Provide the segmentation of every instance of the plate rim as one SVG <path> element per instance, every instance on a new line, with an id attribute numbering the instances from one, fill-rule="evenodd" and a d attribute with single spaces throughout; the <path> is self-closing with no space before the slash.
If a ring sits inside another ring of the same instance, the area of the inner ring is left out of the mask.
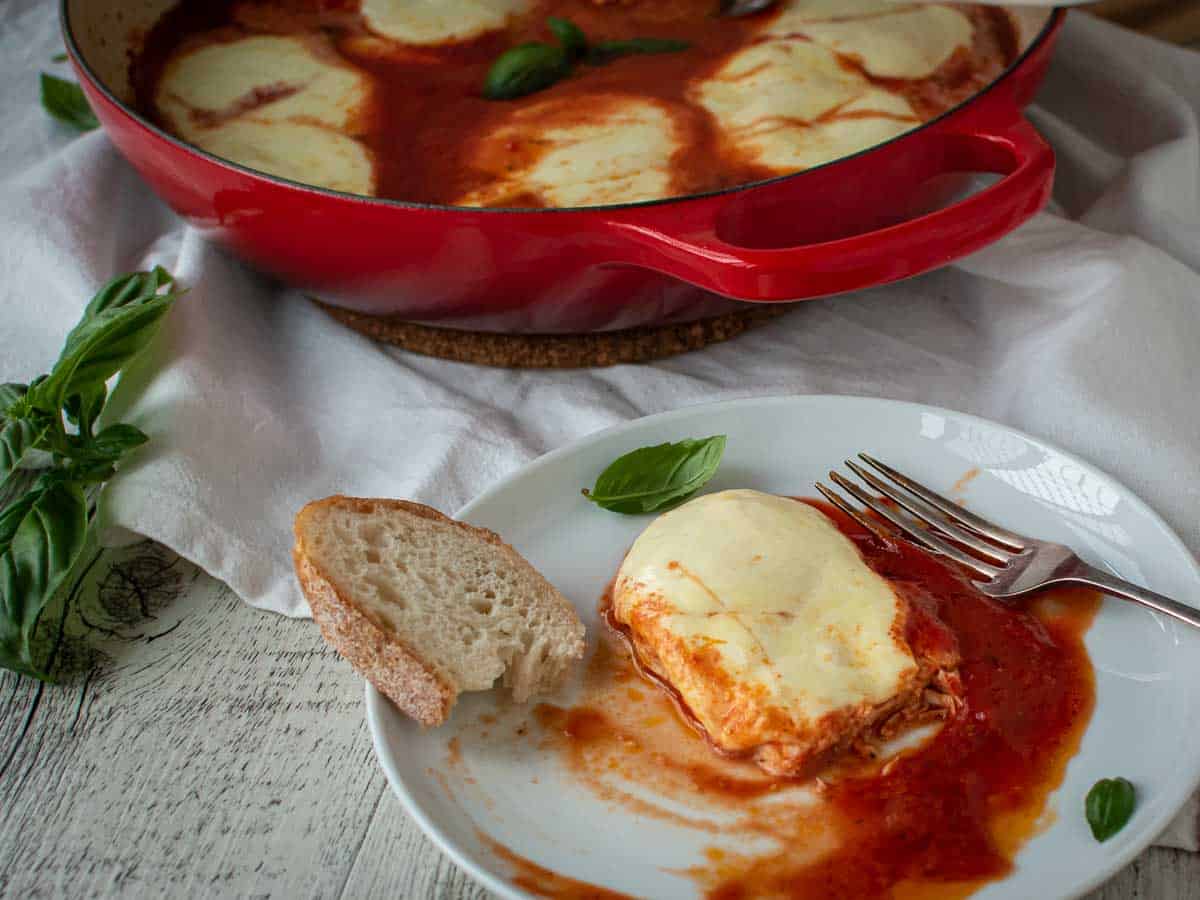
<path id="1" fill-rule="evenodd" d="M 471 514 L 518 479 L 527 477 L 595 442 L 637 429 L 649 421 L 662 422 L 740 406 L 769 406 L 808 401 L 828 401 L 858 405 L 881 405 L 910 411 L 941 414 L 1013 433 L 1039 449 L 1051 451 L 1073 464 L 1098 475 L 1119 487 L 1132 506 L 1155 524 L 1170 544 L 1190 563 L 1191 575 L 1200 585 L 1200 562 L 1172 527 L 1132 489 L 1100 467 L 1074 453 L 1016 427 L 970 413 L 919 402 L 856 394 L 795 393 L 760 395 L 688 404 L 663 411 L 644 415 L 589 432 L 539 456 L 497 479 L 454 513 L 454 518 L 468 521 Z M 475 862 L 470 855 L 452 841 L 418 803 L 400 775 L 384 737 L 380 717 L 389 706 L 388 700 L 365 679 L 366 718 L 375 755 L 393 793 L 427 838 L 478 883 L 507 900 L 535 900 L 534 896 Z M 1074 900 L 1105 883 L 1146 850 L 1177 815 L 1189 798 L 1200 788 L 1200 762 L 1196 763 L 1188 782 L 1188 788 L 1179 801 L 1165 804 L 1161 813 L 1146 826 L 1147 837 L 1138 837 L 1113 855 L 1109 861 L 1063 899 Z"/>

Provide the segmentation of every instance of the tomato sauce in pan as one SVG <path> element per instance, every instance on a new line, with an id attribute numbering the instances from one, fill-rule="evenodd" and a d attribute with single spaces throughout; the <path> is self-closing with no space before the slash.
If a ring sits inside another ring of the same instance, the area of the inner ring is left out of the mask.
<path id="1" fill-rule="evenodd" d="M 748 762 L 718 757 L 696 735 L 679 700 L 639 674 L 624 638 L 610 629 L 590 664 L 581 701 L 569 709 L 543 704 L 536 713 L 545 731 L 544 745 L 556 750 L 579 779 L 603 798 L 634 812 L 696 829 L 714 837 L 702 864 L 685 871 L 711 900 L 763 897 L 863 900 L 963 897 L 1011 871 L 1018 849 L 1054 818 L 1046 799 L 1059 784 L 1088 724 L 1094 703 L 1094 673 L 1082 640 L 1100 603 L 1093 592 L 1070 589 L 1051 590 L 1031 602 L 1007 606 L 982 596 L 962 575 L 910 544 L 885 542 L 827 505 L 814 502 L 856 543 L 868 564 L 915 603 L 931 612 L 958 640 L 963 706 L 918 744 L 879 761 L 847 757 L 807 781 L 769 777 Z M 556 888 L 521 868 L 523 888 L 547 897 L 593 896 Z M 764 853 L 739 853 L 716 837 L 766 839 L 774 846 Z M 672 802 L 651 804 L 630 784 L 649 789 Z"/>
<path id="2" fill-rule="evenodd" d="M 743 157 L 722 138 L 712 115 L 687 97 L 688 87 L 718 69 L 732 53 L 756 41 L 762 18 L 715 19 L 716 0 L 637 0 L 605 4 L 594 0 L 541 0 L 502 29 L 463 42 L 425 46 L 397 44 L 374 36 L 366 27 L 353 0 L 183 0 L 152 28 L 130 66 L 136 106 L 148 117 L 167 128 L 155 104 L 156 89 L 169 58 L 196 46 L 260 34 L 304 34 L 321 36 L 346 61 L 372 77 L 375 94 L 360 137 L 374 159 L 376 196 L 419 202 L 450 203 L 494 179 L 495 165 L 481 167 L 470 155 L 482 136 L 521 110 L 553 97 L 599 112 L 606 93 L 651 98 L 670 109 L 681 141 L 671 160 L 671 188 L 676 195 L 719 189 L 780 174 Z M 554 42 L 544 23 L 551 15 L 571 20 L 593 41 L 653 37 L 672 38 L 690 43 L 687 51 L 624 57 L 604 65 L 576 64 L 571 76 L 544 91 L 509 101 L 489 101 L 480 93 L 489 67 L 504 50 L 530 41 Z M 921 120 L 931 119 L 985 87 L 1017 57 L 1017 30 L 1005 11 L 992 7 L 963 7 L 974 24 L 974 46 L 960 49 L 928 78 L 911 81 L 869 77 L 853 57 L 839 56 L 840 64 L 907 98 Z M 532 195 L 514 205 L 541 206 Z M 511 167 L 519 153 L 501 162 Z"/>

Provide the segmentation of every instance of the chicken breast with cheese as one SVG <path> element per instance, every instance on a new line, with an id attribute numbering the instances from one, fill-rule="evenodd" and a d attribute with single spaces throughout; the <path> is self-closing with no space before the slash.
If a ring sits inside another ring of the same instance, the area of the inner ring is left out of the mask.
<path id="1" fill-rule="evenodd" d="M 902 94 L 879 87 L 870 77 L 912 80 L 930 77 L 960 48 L 969 48 L 974 35 L 971 20 L 960 11 L 940 6 L 914 6 L 870 0 L 843 3 L 832 0 L 790 0 L 763 30 L 759 41 L 734 54 L 715 73 L 693 86 L 689 96 L 712 115 L 733 147 L 755 162 L 781 173 L 814 167 L 889 140 L 919 125 L 922 119 Z"/>
<path id="2" fill-rule="evenodd" d="M 504 27 L 510 17 L 533 6 L 533 0 L 458 0 L 451 2 L 444 0 L 362 0 L 361 11 L 368 28 L 377 34 L 408 44 L 437 44 L 471 39 L 487 32 Z"/>
<path id="3" fill-rule="evenodd" d="M 908 636 L 915 611 L 901 593 L 866 565 L 854 544 L 820 510 L 799 501 L 749 490 L 734 490 L 703 496 L 659 517 L 637 539 L 620 568 L 612 593 L 612 615 L 628 630 L 641 663 L 673 689 L 716 748 L 730 754 L 751 755 L 762 768 L 774 774 L 799 775 L 874 732 L 894 716 L 914 717 L 952 704 L 939 691 L 953 688 L 958 656 L 949 632 L 915 647 Z"/>
<path id="4" fill-rule="evenodd" d="M 670 110 L 664 103 L 618 94 L 595 95 L 586 107 L 553 98 L 522 107 L 477 139 L 468 156 L 469 167 L 487 178 L 487 185 L 456 200 L 457 205 L 498 207 L 532 205 L 559 206 L 603 205 L 653 199 L 671 195 L 672 157 L 683 145 Z"/>
<path id="5" fill-rule="evenodd" d="M 374 164 L 369 150 L 356 138 L 367 129 L 373 90 L 371 79 L 339 58 L 331 46 L 314 36 L 260 35 L 206 45 L 175 55 L 165 68 L 155 96 L 156 109 L 171 131 L 202 149 L 256 170 L 310 184 L 357 194 L 374 194 Z"/>

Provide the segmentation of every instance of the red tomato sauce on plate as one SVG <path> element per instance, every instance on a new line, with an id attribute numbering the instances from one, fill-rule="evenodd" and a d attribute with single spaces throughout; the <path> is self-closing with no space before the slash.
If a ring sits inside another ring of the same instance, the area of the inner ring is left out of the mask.
<path id="1" fill-rule="evenodd" d="M 961 655 L 962 707 L 919 744 L 880 761 L 845 758 L 807 780 L 771 778 L 746 761 L 719 757 L 699 738 L 677 698 L 640 676 L 625 639 L 610 629 L 590 664 L 581 701 L 569 709 L 542 704 L 536 714 L 546 733 L 545 746 L 557 750 L 573 773 L 598 795 L 631 811 L 713 835 L 704 863 L 685 871 L 711 900 L 769 897 L 838 900 L 958 898 L 1010 873 L 1018 849 L 1054 819 L 1046 803 L 1077 750 L 1094 705 L 1094 676 L 1083 640 L 1100 602 L 1095 592 L 1071 589 L 1049 591 L 1030 603 L 1004 604 L 983 596 L 957 571 L 908 543 L 884 541 L 827 505 L 814 502 L 855 542 L 868 564 L 955 635 Z M 589 896 L 561 892 L 522 869 L 522 886 L 541 897 Z M 735 847 L 738 836 L 770 840 L 776 846 L 767 852 L 745 853 Z M 658 805 L 627 789 L 632 783 L 671 800 Z"/>

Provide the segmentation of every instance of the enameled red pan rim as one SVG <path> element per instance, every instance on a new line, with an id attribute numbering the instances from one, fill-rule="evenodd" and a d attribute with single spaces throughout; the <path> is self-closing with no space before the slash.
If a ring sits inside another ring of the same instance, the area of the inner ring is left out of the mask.
<path id="1" fill-rule="evenodd" d="M 66 46 L 77 66 L 93 87 L 112 104 L 160 139 L 172 144 L 179 150 L 217 165 L 279 186 L 298 190 L 341 201 L 411 210 L 482 214 L 496 213 L 555 214 L 633 210 L 731 195 L 797 178 L 854 159 L 915 136 L 980 100 L 1013 75 L 1062 23 L 1067 12 L 1063 7 L 1055 7 L 1039 33 L 1005 71 L 980 91 L 931 120 L 879 144 L 801 171 L 712 191 L 651 200 L 594 206 L 534 208 L 472 207 L 425 203 L 364 196 L 310 185 L 255 170 L 207 152 L 172 135 L 151 122 L 114 95 L 85 60 L 74 37 L 68 12 L 68 0 L 59 0 L 60 20 Z"/>

